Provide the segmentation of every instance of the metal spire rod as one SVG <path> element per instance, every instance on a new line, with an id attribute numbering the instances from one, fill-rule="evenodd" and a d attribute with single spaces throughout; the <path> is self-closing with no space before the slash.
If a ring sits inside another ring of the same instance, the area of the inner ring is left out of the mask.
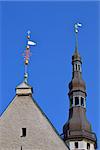
<path id="1" fill-rule="evenodd" d="M 77 50 L 78 48 L 78 32 L 80 31 L 77 29 L 83 25 L 80 23 L 75 23 L 74 27 L 75 37 L 75 46 Z"/>
<path id="2" fill-rule="evenodd" d="M 26 49 L 24 53 L 24 60 L 25 58 L 24 65 L 25 68 L 24 73 L 24 82 L 27 83 L 28 81 L 28 67 L 29 61 L 31 54 L 30 50 L 30 46 L 34 46 L 37 44 L 35 42 L 31 41 L 30 40 L 30 33 L 32 32 L 28 31 L 27 34 L 27 44 Z"/>

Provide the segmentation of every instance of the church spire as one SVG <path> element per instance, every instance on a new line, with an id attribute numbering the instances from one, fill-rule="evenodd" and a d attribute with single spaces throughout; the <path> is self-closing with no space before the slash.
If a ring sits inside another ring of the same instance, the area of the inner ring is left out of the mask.
<path id="1" fill-rule="evenodd" d="M 85 109 L 86 105 L 85 103 L 86 99 L 85 101 L 86 97 L 86 88 L 84 80 L 82 78 L 82 61 L 78 51 L 78 32 L 79 32 L 78 28 L 82 26 L 80 23 L 76 23 L 74 26 L 75 38 L 75 51 L 72 57 L 72 65 L 73 69 L 72 74 L 72 79 L 70 83 L 69 84 L 69 95 L 70 103 L 70 107 L 77 107 L 73 104 L 72 106 L 71 102 L 72 103 L 73 92 L 74 94 L 74 96 L 78 97 L 79 101 L 79 106 L 82 107 L 80 106 L 84 107 Z M 81 106 L 81 103 L 80 97 L 85 98 L 81 101 L 83 101 Z"/>
<path id="2" fill-rule="evenodd" d="M 81 27 L 81 24 L 77 23 L 74 25 L 75 39 L 75 49 L 74 53 L 72 57 L 72 65 L 73 69 L 72 74 L 72 79 L 70 83 L 69 84 L 69 94 L 68 92 L 70 106 L 69 109 L 69 115 L 68 120 L 63 127 L 64 140 L 67 145 L 69 145 L 69 146 L 71 150 L 74 149 L 80 150 L 81 149 L 87 150 L 89 144 L 89 147 L 94 145 L 94 147 L 96 147 L 96 137 L 94 133 L 92 132 L 91 125 L 87 119 L 86 114 L 86 97 L 87 95 L 86 90 L 86 86 L 84 81 L 82 78 L 82 61 L 78 51 L 78 28 Z M 95 148 L 90 148 L 94 150 Z M 83 147 L 79 146 L 82 145 L 83 145 Z"/>
<path id="3" fill-rule="evenodd" d="M 27 83 L 28 81 L 28 69 L 29 61 L 31 54 L 30 50 L 30 46 L 34 46 L 37 44 L 35 42 L 31 41 L 30 40 L 30 33 L 32 32 L 28 31 L 27 34 L 27 42 L 26 49 L 24 53 L 24 69 L 25 67 L 24 76 L 24 82 Z"/>

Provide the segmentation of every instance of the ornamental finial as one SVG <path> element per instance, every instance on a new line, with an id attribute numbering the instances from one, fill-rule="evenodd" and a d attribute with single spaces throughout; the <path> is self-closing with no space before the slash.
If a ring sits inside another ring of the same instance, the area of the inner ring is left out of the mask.
<path id="1" fill-rule="evenodd" d="M 30 40 L 30 35 L 31 33 L 28 29 L 27 36 L 27 42 L 26 49 L 24 53 L 24 64 L 25 68 L 24 77 L 24 82 L 27 83 L 28 81 L 28 68 L 29 60 L 31 55 L 30 46 L 35 46 L 36 44 L 37 43 Z"/>

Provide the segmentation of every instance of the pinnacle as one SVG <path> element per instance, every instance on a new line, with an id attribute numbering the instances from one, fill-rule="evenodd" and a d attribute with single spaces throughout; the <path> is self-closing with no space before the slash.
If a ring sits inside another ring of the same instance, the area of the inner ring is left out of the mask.
<path id="1" fill-rule="evenodd" d="M 32 87 L 25 82 L 23 82 L 20 84 L 15 88 L 19 89 L 23 88 L 21 89 L 26 88 L 30 88 Z"/>
<path id="2" fill-rule="evenodd" d="M 80 56 L 78 50 L 77 46 L 75 49 L 74 55 Z"/>

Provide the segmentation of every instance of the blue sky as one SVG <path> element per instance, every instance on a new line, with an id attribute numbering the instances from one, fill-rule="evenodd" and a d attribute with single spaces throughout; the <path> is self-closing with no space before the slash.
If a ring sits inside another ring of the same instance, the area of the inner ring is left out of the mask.
<path id="1" fill-rule="evenodd" d="M 38 2 L 0 2 L 0 46 L 0 60 L 1 64 L 0 71 L 0 113 L 2 113 L 11 101 L 15 95 L 15 88 L 19 83 L 23 81 L 24 67 L 24 60 L 22 54 L 24 52 L 26 44 L 26 36 L 27 30 L 31 30 L 31 39 L 37 42 L 37 46 L 31 48 L 32 54 L 30 61 L 29 68 L 29 84 L 33 87 L 34 91 L 33 96 L 42 109 L 56 128 L 60 134 L 62 132 L 62 128 L 64 124 L 68 118 L 69 100 L 67 95 L 68 91 L 68 83 L 70 82 L 72 75 L 72 71 L 71 58 L 74 51 L 75 45 L 75 37 L 73 29 L 74 23 L 81 22 L 83 25 L 79 33 L 79 41 L 78 39 L 79 47 L 79 51 L 81 55 L 83 62 L 83 77 L 86 82 L 87 90 L 87 119 L 91 122 L 93 131 L 97 134 L 99 142 L 100 144 L 99 123 L 99 107 L 100 109 L 99 102 L 99 38 L 99 2 L 79 2 L 58 1 L 48 2 L 44 1 Z"/>

